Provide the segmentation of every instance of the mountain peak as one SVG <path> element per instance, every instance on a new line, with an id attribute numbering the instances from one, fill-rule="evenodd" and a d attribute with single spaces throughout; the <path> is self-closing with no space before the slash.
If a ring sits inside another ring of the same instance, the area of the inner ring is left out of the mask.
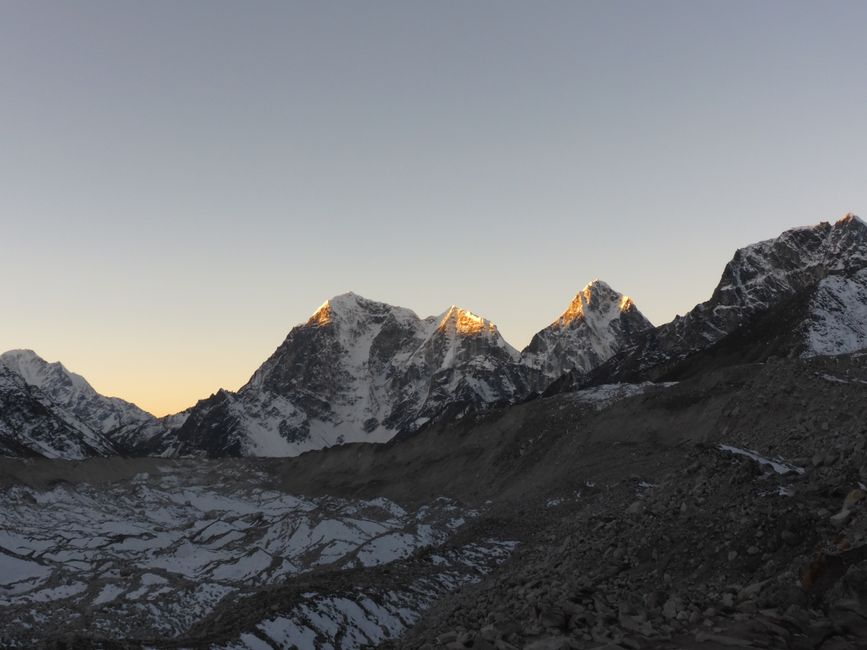
<path id="1" fill-rule="evenodd" d="M 308 319 L 306 326 L 318 327 L 327 325 L 336 321 L 343 327 L 355 328 L 371 321 L 381 322 L 383 318 L 392 317 L 401 322 L 406 322 L 419 320 L 416 314 L 408 309 L 369 299 L 352 292 L 348 292 L 334 296 L 323 303 Z"/>
<path id="2" fill-rule="evenodd" d="M 48 384 L 60 381 L 68 384 L 79 390 L 92 390 L 88 382 L 81 376 L 68 370 L 59 362 L 48 362 L 31 349 L 16 349 L 0 354 L 0 363 L 19 375 L 29 384 L 44 388 Z"/>
<path id="3" fill-rule="evenodd" d="M 521 355 L 525 364 L 542 372 L 549 381 L 571 370 L 586 372 L 597 366 L 624 348 L 633 344 L 642 331 L 652 328 L 652 324 L 639 312 L 630 298 L 616 291 L 603 281 L 595 279 L 578 292 L 563 314 L 549 326 L 536 334 Z"/>
<path id="4" fill-rule="evenodd" d="M 867 227 L 867 224 L 859 217 L 855 213 L 849 212 L 843 217 L 837 221 L 834 225 L 835 228 L 839 227 L 854 226 L 862 228 Z"/>
<path id="5" fill-rule="evenodd" d="M 631 298 L 618 292 L 605 282 L 595 278 L 583 288 L 575 297 L 567 308 L 554 323 L 563 326 L 567 326 L 577 320 L 585 318 L 588 312 L 611 314 L 612 318 L 621 313 L 635 307 Z"/>
<path id="6" fill-rule="evenodd" d="M 326 325 L 332 321 L 337 313 L 343 313 L 357 308 L 361 302 L 371 302 L 350 291 L 335 296 L 326 301 L 321 305 L 317 309 L 309 318 L 307 324 L 310 325 L 322 326 Z"/>
<path id="7" fill-rule="evenodd" d="M 452 305 L 440 318 L 437 327 L 437 331 L 452 331 L 462 335 L 472 335 L 486 333 L 493 333 L 497 332 L 496 326 L 488 320 L 469 311 L 454 305 Z"/>

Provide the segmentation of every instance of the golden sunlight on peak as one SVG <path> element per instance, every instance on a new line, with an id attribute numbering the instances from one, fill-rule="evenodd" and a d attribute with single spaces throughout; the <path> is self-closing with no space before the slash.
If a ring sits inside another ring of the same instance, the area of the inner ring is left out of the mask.
<path id="1" fill-rule="evenodd" d="M 593 282 L 589 283 L 580 291 L 576 295 L 567 308 L 553 324 L 563 326 L 568 325 L 577 319 L 584 316 L 585 307 L 590 303 L 594 287 L 598 281 L 594 280 Z"/>
<path id="2" fill-rule="evenodd" d="M 456 333 L 463 335 L 472 335 L 487 332 L 492 332 L 496 331 L 496 327 L 491 323 L 483 318 L 470 312 L 453 305 L 446 313 L 438 325 L 437 330 L 444 331 L 453 326 Z"/>
<path id="3" fill-rule="evenodd" d="M 586 290 L 578 293 L 568 307 L 554 323 L 563 326 L 567 325 L 578 318 L 583 316 L 585 303 L 589 301 L 589 292 Z"/>
<path id="4" fill-rule="evenodd" d="M 621 312 L 627 310 L 633 306 L 633 300 L 628 296 L 623 295 L 621 298 L 619 307 Z"/>
<path id="5" fill-rule="evenodd" d="M 309 319 L 307 323 L 309 325 L 323 326 L 331 322 L 331 306 L 329 301 L 324 302 Z"/>

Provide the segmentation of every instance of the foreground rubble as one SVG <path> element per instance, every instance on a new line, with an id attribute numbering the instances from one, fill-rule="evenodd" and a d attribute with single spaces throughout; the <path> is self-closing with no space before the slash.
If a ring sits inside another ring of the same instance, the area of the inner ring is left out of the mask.
<path id="1" fill-rule="evenodd" d="M 787 462 L 706 444 L 684 450 L 682 465 L 664 474 L 641 473 L 614 484 L 597 483 L 577 494 L 548 497 L 546 512 L 534 516 L 541 530 L 532 543 L 524 544 L 503 570 L 456 600 L 445 602 L 399 643 L 399 647 L 496 648 L 542 650 L 568 648 L 717 648 L 734 647 L 853 650 L 867 647 L 867 510 L 864 506 L 865 453 L 862 441 L 838 455 L 832 452 Z M 654 451 L 644 449 L 649 462 Z"/>

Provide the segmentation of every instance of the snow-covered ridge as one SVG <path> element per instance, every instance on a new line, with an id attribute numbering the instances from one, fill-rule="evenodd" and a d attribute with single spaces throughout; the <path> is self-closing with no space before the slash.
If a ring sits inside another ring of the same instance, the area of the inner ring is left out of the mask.
<path id="1" fill-rule="evenodd" d="M 581 312 L 567 324 L 552 326 L 545 336 L 549 347 L 525 358 L 505 340 L 493 322 L 455 304 L 439 315 L 421 319 L 411 310 L 364 298 L 351 292 L 338 295 L 322 304 L 305 323 L 292 329 L 283 343 L 236 394 L 224 391 L 199 404 L 177 434 L 176 454 L 203 453 L 214 455 L 293 455 L 336 444 L 355 442 L 385 442 L 401 431 L 411 431 L 439 417 L 454 418 L 498 404 L 513 402 L 545 386 L 561 372 L 577 366 L 589 367 L 622 348 L 634 333 L 650 325 L 627 298 L 600 281 L 593 281 L 576 299 Z"/>
<path id="2" fill-rule="evenodd" d="M 833 275 L 824 278 L 819 284 L 810 304 L 811 317 L 806 326 L 805 336 L 806 344 L 804 356 L 830 355 L 850 353 L 867 347 L 867 268 L 848 277 Z"/>
<path id="3" fill-rule="evenodd" d="M 791 293 L 815 283 L 831 273 L 855 272 L 867 265 L 867 225 L 853 214 L 849 214 L 832 225 L 826 222 L 810 227 L 789 229 L 776 238 L 767 240 L 739 249 L 726 267 L 719 285 L 714 293 L 714 299 L 720 306 L 739 307 L 751 310 L 766 308 L 781 294 Z"/>
<path id="4" fill-rule="evenodd" d="M 788 299 L 809 300 L 809 310 L 780 325 L 782 336 L 796 331 L 802 343 L 795 352 L 807 355 L 851 352 L 867 347 L 867 225 L 852 214 L 835 223 L 788 230 L 776 238 L 739 249 L 727 266 L 711 299 L 671 322 L 655 329 L 629 298 L 597 279 L 580 290 L 559 317 L 538 333 L 521 353 L 507 343 L 491 320 L 454 305 L 438 315 L 421 318 L 412 311 L 345 292 L 323 303 L 304 324 L 298 325 L 237 393 L 222 390 L 181 415 L 159 420 L 121 400 L 99 396 L 83 378 L 56 364 L 47 364 L 32 353 L 14 351 L 3 356 L 19 377 L 42 392 L 44 400 L 70 427 L 110 438 L 109 446 L 151 453 L 284 456 L 349 442 L 386 442 L 399 432 L 414 431 L 432 421 L 457 418 L 497 405 L 511 404 L 547 387 L 567 373 L 598 383 L 630 381 L 648 369 L 671 363 L 704 349 Z M 15 453 L 15 442 L 4 453 Z"/>
<path id="5" fill-rule="evenodd" d="M 72 414 L 57 406 L 47 394 L 37 387 L 29 384 L 19 375 L 0 362 L 0 456 L 24 456 L 35 455 L 51 458 L 78 459 L 96 455 L 111 455 L 117 452 L 109 440 L 80 421 Z"/>
<path id="6" fill-rule="evenodd" d="M 606 282 L 595 279 L 579 292 L 564 312 L 551 324 L 564 327 L 579 319 L 602 321 L 606 324 L 615 319 L 618 314 L 630 308 L 633 304 L 630 297 L 615 291 Z"/>
<path id="7" fill-rule="evenodd" d="M 550 325 L 535 335 L 521 356 L 522 363 L 543 373 L 548 381 L 552 381 L 568 371 L 588 372 L 619 352 L 633 345 L 641 334 L 654 326 L 640 313 L 630 298 L 614 290 L 606 283 L 597 279 L 585 286 L 575 297 L 564 312 Z"/>
<path id="8" fill-rule="evenodd" d="M 592 382 L 629 381 L 651 376 L 652 369 L 674 364 L 717 343 L 740 330 L 742 335 L 750 336 L 752 331 L 742 328 L 757 324 L 764 341 L 772 341 L 776 354 L 833 354 L 859 350 L 867 341 L 867 317 L 864 313 L 863 271 L 867 268 L 867 224 L 850 213 L 833 224 L 823 222 L 813 226 L 789 229 L 777 236 L 739 249 L 727 264 L 711 297 L 684 315 L 647 332 L 634 347 L 626 349 L 593 373 Z M 775 309 L 782 317 L 778 324 L 759 318 Z"/>
<path id="9" fill-rule="evenodd" d="M 32 350 L 11 350 L 0 355 L 0 368 L 20 379 L 28 388 L 27 397 L 19 390 L 19 400 L 35 399 L 40 405 L 41 416 L 10 424 L 14 408 L 8 409 L 5 438 L 9 441 L 15 441 L 35 453 L 49 457 L 71 458 L 122 453 L 133 453 L 164 435 L 167 431 L 180 425 L 186 417 L 185 413 L 158 419 L 135 405 L 119 398 L 102 396 L 80 375 L 70 371 L 58 362 L 48 363 Z M 54 420 L 62 422 L 68 427 L 67 434 L 62 434 L 56 425 L 49 424 Z M 55 432 L 51 435 L 41 430 L 41 425 L 47 426 Z M 148 448 L 149 454 L 158 450 Z M 64 435 L 70 439 L 63 442 Z"/>
<path id="10" fill-rule="evenodd" d="M 295 326 L 275 353 L 254 373 L 249 382 L 236 393 L 222 392 L 196 407 L 189 421 L 178 433 L 178 453 L 193 453 L 204 448 L 209 454 L 292 455 L 330 445 L 351 442 L 386 442 L 399 431 L 415 428 L 455 402 L 470 410 L 525 394 L 530 387 L 518 363 L 519 353 L 506 342 L 491 321 L 454 305 L 440 315 L 421 319 L 411 310 L 345 293 L 324 302 L 303 325 Z"/>
<path id="11" fill-rule="evenodd" d="M 144 423 L 155 418 L 135 405 L 115 397 L 106 397 L 96 392 L 84 377 L 68 370 L 59 362 L 49 363 L 31 350 L 11 350 L 0 355 L 0 364 L 17 374 L 29 385 L 37 387 L 49 396 L 54 402 L 74 415 L 86 425 L 102 434 L 107 434 L 123 426 Z"/>

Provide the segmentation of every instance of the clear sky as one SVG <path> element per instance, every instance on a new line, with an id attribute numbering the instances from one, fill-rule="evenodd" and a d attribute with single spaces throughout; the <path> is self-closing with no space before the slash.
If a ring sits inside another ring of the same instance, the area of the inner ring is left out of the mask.
<path id="1" fill-rule="evenodd" d="M 628 295 L 654 323 L 663 323 L 708 297 L 735 248 L 797 226 L 867 211 L 867 57 L 867 2 L 721 1 L 643 2 L 372 1 L 362 2 L 86 1 L 4 0 L 0 5 L 0 350 L 25 346 L 82 374 L 101 392 L 124 397 L 159 415 L 180 410 L 221 387 L 237 389 L 296 325 L 328 297 L 349 290 L 431 316 L 455 303 L 492 319 L 517 348 L 558 315 L 581 287 L 597 276 Z"/>

